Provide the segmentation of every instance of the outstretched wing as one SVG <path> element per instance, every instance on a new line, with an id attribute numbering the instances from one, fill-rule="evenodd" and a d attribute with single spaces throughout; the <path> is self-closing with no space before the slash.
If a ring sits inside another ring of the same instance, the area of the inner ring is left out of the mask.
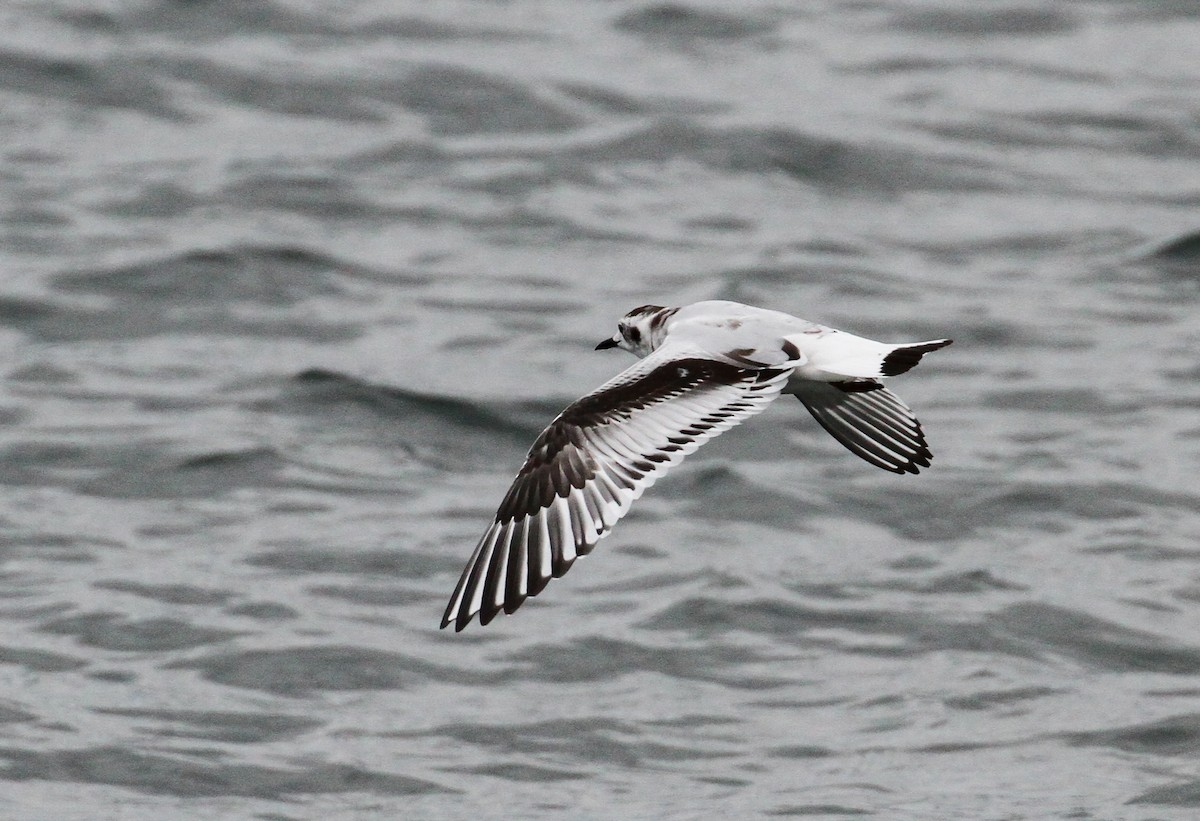
<path id="1" fill-rule="evenodd" d="M 767 407 L 785 384 L 792 369 L 748 369 L 665 346 L 566 408 L 536 439 L 524 463 L 464 571 L 446 609 L 441 626 L 452 624 L 460 632 L 478 612 L 481 625 L 489 622 L 500 612 L 513 613 L 527 597 L 539 594 L 551 578 L 563 576 L 578 556 L 587 555 L 657 478 L 705 442 Z"/>
<path id="2" fill-rule="evenodd" d="M 818 422 L 836 439 L 854 453 L 873 465 L 897 473 L 919 473 L 919 467 L 929 467 L 932 454 L 927 445 L 921 425 L 906 404 L 876 380 L 855 380 L 837 383 L 806 381 L 793 386 L 793 390 Z"/>

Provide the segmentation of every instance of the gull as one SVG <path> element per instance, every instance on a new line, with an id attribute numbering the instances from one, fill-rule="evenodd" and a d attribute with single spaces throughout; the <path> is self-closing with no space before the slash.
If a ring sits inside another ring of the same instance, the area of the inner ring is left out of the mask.
<path id="1" fill-rule="evenodd" d="M 830 435 L 859 457 L 886 471 L 915 474 L 933 458 L 919 423 L 908 406 L 886 388 L 880 380 L 910 371 L 925 354 L 951 344 L 950 338 L 899 344 L 878 342 L 783 313 L 733 302 L 712 300 L 677 308 L 648 305 L 633 309 L 618 322 L 618 331 L 595 349 L 621 348 L 640 357 L 635 364 L 567 407 L 535 440 L 525 461 L 465 567 L 440 623 L 461 632 L 476 615 L 484 626 L 500 613 L 510 614 L 593 549 L 660 476 L 706 442 L 766 408 L 781 392 L 795 395 Z"/>

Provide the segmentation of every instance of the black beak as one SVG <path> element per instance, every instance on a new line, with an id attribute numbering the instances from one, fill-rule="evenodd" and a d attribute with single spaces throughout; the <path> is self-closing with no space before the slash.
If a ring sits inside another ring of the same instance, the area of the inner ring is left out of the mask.
<path id="1" fill-rule="evenodd" d="M 595 350 L 604 350 L 613 348 L 618 346 L 619 342 L 613 338 L 608 338 L 596 345 Z"/>

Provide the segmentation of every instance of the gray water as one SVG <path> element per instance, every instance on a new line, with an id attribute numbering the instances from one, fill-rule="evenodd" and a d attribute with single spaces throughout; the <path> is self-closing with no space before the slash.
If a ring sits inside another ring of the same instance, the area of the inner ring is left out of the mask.
<path id="1" fill-rule="evenodd" d="M 1194 2 L 920 3 L 385 2 L 13 0 L 0 8 L 0 438 L 0 817 L 16 819 L 668 819 L 790 817 L 912 819 L 1195 819 L 1200 802 L 1200 20 Z M 625 353 L 591 351 L 628 308 L 734 298 L 885 339 L 956 339 L 892 386 L 920 415 L 936 457 L 931 470 L 899 478 L 854 459 L 788 400 L 706 447 L 656 486 L 597 551 L 513 616 L 455 635 L 436 626 L 459 573 L 537 431 L 565 404 L 630 363 Z"/>

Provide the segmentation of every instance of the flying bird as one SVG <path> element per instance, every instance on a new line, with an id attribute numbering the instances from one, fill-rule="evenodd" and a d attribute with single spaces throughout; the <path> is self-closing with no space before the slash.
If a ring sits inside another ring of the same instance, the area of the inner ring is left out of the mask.
<path id="1" fill-rule="evenodd" d="M 578 557 L 588 554 L 660 476 L 705 442 L 761 411 L 782 392 L 795 395 L 834 438 L 863 460 L 894 473 L 916 473 L 933 458 L 920 425 L 910 409 L 880 381 L 912 369 L 925 354 L 951 344 L 950 338 L 899 344 L 878 342 L 779 312 L 728 301 L 702 301 L 683 307 L 641 306 L 619 319 L 617 333 L 596 345 L 597 350 L 621 348 L 640 357 L 635 364 L 567 407 L 535 440 L 525 461 L 468 562 L 440 622 L 461 632 L 477 613 L 483 625 L 502 612 L 510 615 L 528 598 L 541 592 L 550 579 L 563 576 Z"/>

